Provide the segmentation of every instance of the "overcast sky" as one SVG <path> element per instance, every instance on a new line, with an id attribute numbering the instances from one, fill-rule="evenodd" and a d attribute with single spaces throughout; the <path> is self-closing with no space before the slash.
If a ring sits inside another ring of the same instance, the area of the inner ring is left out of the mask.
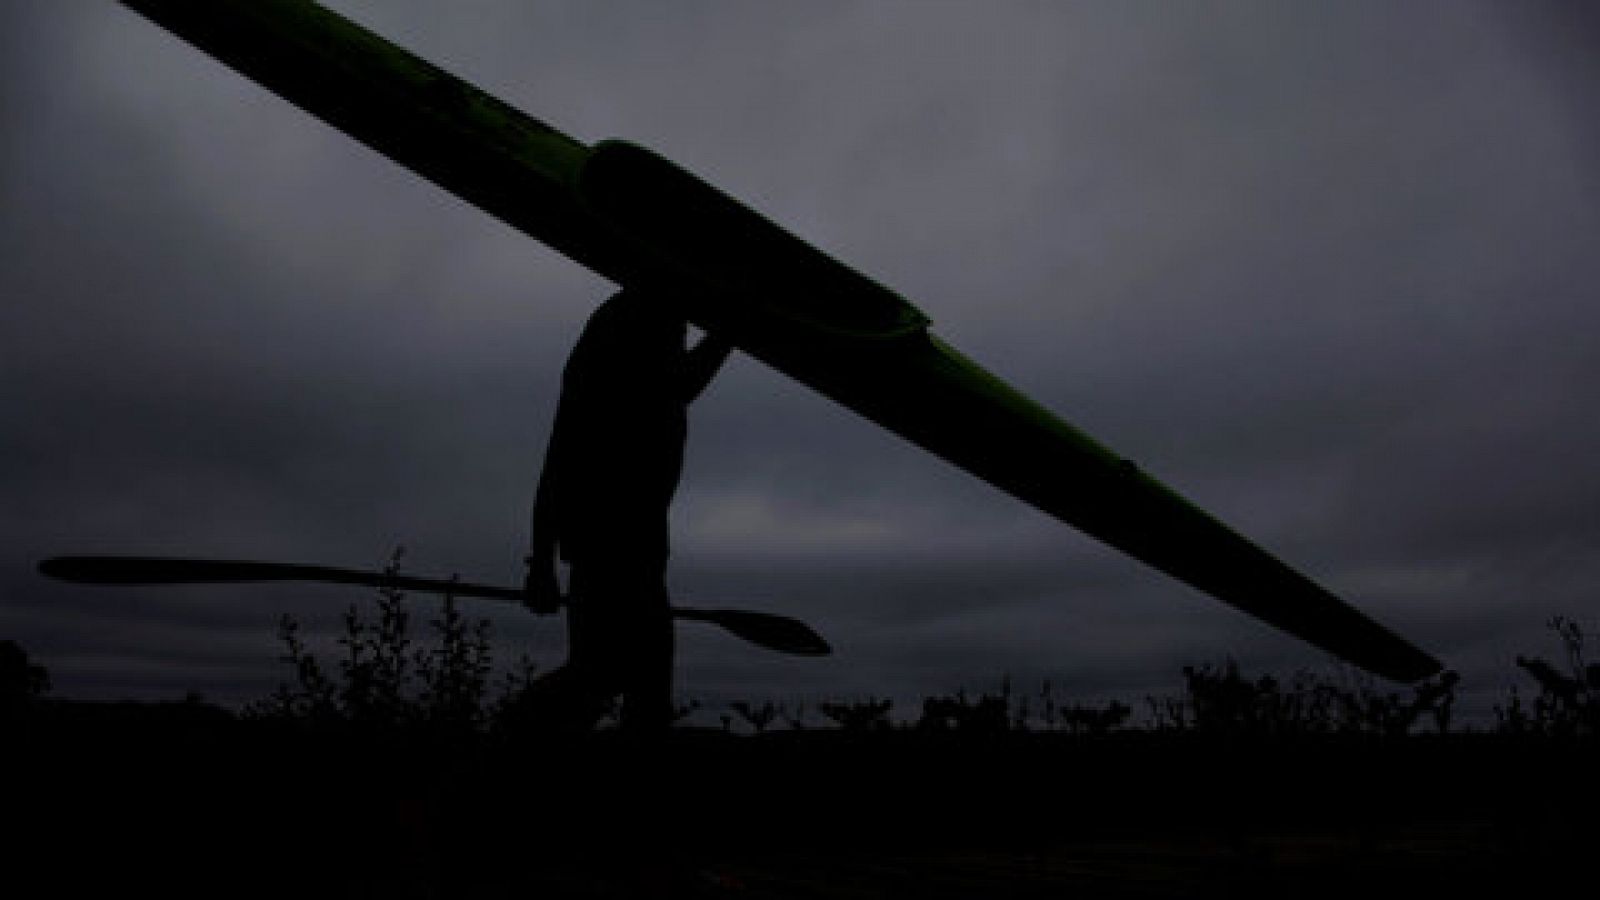
<path id="1" fill-rule="evenodd" d="M 621 136 L 652 146 L 913 300 L 945 339 L 1461 673 L 1482 707 L 1517 679 L 1511 657 L 1557 650 L 1544 622 L 1557 613 L 1600 627 L 1600 308 L 1600 141 L 1584 113 L 1600 106 L 1596 16 L 1580 3 L 700 3 L 342 2 L 329 5 L 584 141 Z M 32 566 L 49 554 L 96 552 L 264 558 L 368 567 L 403 543 L 412 571 L 507 583 L 519 579 L 529 509 L 566 349 L 611 285 L 328 128 L 115 4 L 101 0 L 0 0 L 0 637 L 18 640 L 53 672 L 57 694 L 83 698 L 261 697 L 282 675 L 273 625 L 282 611 L 325 633 L 367 592 L 328 588 L 89 589 L 44 582 Z M 909 696 L 1049 678 L 1077 697 L 1132 699 L 1177 688 L 1179 665 L 1235 657 L 1248 671 L 1336 670 L 1324 654 L 1119 555 L 870 425 L 748 358 L 737 358 L 693 410 L 687 469 L 675 511 L 674 592 L 682 602 L 768 609 L 806 618 L 836 644 L 830 660 L 779 658 L 692 625 L 681 628 L 680 692 L 706 698 Z M 560 662 L 559 622 L 482 604 L 502 656 Z"/>

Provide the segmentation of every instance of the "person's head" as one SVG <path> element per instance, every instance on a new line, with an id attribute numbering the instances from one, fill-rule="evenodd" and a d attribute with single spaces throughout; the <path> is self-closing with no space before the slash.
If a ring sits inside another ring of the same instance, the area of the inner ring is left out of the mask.
<path id="1" fill-rule="evenodd" d="M 634 371 L 647 370 L 655 363 L 669 364 L 683 353 L 687 332 L 687 322 L 668 295 L 642 291 L 623 290 L 610 297 L 592 314 L 574 353 L 575 358 L 597 356 L 613 362 L 620 360 Z"/>
<path id="2" fill-rule="evenodd" d="M 597 309 L 592 320 L 594 325 L 626 335 L 633 335 L 648 341 L 675 339 L 680 348 L 687 329 L 686 320 L 669 294 L 625 289 L 616 293 Z"/>

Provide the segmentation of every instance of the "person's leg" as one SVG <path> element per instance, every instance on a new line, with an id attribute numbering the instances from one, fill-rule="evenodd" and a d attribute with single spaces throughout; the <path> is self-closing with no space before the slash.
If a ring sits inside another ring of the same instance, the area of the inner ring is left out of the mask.
<path id="1" fill-rule="evenodd" d="M 531 684 L 522 701 L 531 726 L 553 730 L 584 730 L 592 728 L 606 713 L 617 694 L 623 695 L 622 726 L 631 731 L 665 731 L 674 718 L 672 689 L 674 633 L 668 598 L 658 570 L 618 567 L 613 568 L 573 567 L 571 581 L 571 600 L 567 609 L 569 636 L 568 663 Z"/>
<path id="2" fill-rule="evenodd" d="M 673 694 L 674 628 L 665 588 L 657 581 L 639 587 L 629 619 L 627 656 L 623 661 L 623 727 L 632 731 L 663 731 L 670 727 L 674 718 Z"/>
<path id="3" fill-rule="evenodd" d="M 597 687 L 593 678 L 584 669 L 570 662 L 536 679 L 515 700 L 517 725 L 536 731 L 563 732 L 582 732 L 590 730 L 606 713 L 610 698 Z"/>
<path id="4" fill-rule="evenodd" d="M 566 612 L 568 633 L 568 659 L 565 664 L 533 681 L 517 699 L 517 717 L 522 725 L 539 731 L 580 732 L 592 730 L 610 709 L 612 701 L 620 689 L 609 655 L 615 641 L 604 601 L 591 596 L 580 598 L 575 595 Z"/>

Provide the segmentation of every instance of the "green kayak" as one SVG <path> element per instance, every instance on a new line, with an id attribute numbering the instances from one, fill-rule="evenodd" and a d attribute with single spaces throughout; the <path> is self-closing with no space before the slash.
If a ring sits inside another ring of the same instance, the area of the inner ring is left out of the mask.
<path id="1" fill-rule="evenodd" d="M 309 0 L 124 0 L 126 5 L 333 126 L 618 284 L 672 293 L 697 325 L 724 334 L 744 351 L 934 454 L 1163 572 L 1373 673 L 1408 683 L 1439 672 L 1440 662 L 1311 581 L 930 334 L 928 317 L 899 295 L 816 249 L 662 157 L 625 141 L 582 144 Z"/>

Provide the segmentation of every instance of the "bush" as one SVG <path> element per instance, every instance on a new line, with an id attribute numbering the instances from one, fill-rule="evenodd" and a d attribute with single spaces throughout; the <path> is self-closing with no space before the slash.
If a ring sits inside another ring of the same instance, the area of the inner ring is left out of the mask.
<path id="1" fill-rule="evenodd" d="M 489 642 L 489 623 L 486 619 L 469 620 L 460 612 L 454 596 L 445 595 L 438 616 L 427 622 L 436 638 L 435 644 L 414 648 L 403 591 L 380 588 L 375 620 L 367 620 L 354 604 L 344 613 L 338 678 L 330 677 L 300 636 L 300 625 L 286 613 L 279 621 L 279 636 L 287 650 L 279 659 L 293 669 L 293 682 L 282 683 L 268 698 L 245 708 L 247 717 L 367 730 L 418 727 L 453 733 L 474 733 L 513 713 L 514 699 L 533 679 L 536 668 L 526 657 L 502 679 L 498 697 L 490 697 L 489 685 L 493 668 Z M 398 575 L 401 555 L 398 550 L 384 571 Z"/>
<path id="2" fill-rule="evenodd" d="M 1241 736 L 1281 736 L 1323 734 L 1363 735 L 1390 738 L 1406 736 L 1427 714 L 1438 733 L 1448 732 L 1458 677 L 1451 671 L 1415 686 L 1409 698 L 1397 692 L 1382 692 L 1365 679 L 1351 678 L 1342 683 L 1332 678 L 1301 672 L 1286 684 L 1273 677 L 1245 678 L 1231 659 L 1222 665 L 1184 666 L 1185 693 L 1180 697 L 1148 698 L 1155 729 Z"/>
<path id="3" fill-rule="evenodd" d="M 1589 664 L 1586 659 L 1584 631 L 1575 621 L 1557 616 L 1548 623 L 1563 645 L 1566 667 L 1565 672 L 1546 659 L 1516 656 L 1516 665 L 1535 680 L 1539 688 L 1530 713 L 1524 706 L 1516 689 L 1512 688 L 1506 706 L 1496 708 L 1499 731 L 1510 734 L 1535 734 L 1554 737 L 1592 737 L 1600 732 L 1600 664 Z"/>

